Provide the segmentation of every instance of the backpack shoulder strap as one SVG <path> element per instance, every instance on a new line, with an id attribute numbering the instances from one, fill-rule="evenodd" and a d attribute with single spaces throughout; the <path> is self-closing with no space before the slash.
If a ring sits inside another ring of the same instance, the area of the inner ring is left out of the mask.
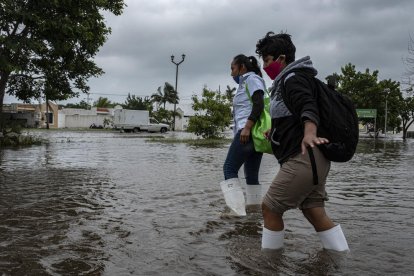
<path id="1" fill-rule="evenodd" d="M 281 92 L 283 100 L 288 109 L 293 113 L 292 103 L 289 101 L 286 92 L 286 83 L 288 79 L 294 76 L 297 76 L 302 77 L 308 80 L 309 80 L 310 83 L 312 87 L 311 88 L 315 96 L 318 97 L 318 93 L 317 89 L 318 89 L 316 81 L 321 81 L 315 77 L 311 77 L 310 75 L 305 73 L 300 70 L 296 70 L 292 72 L 283 77 L 280 82 L 281 88 Z"/>
<path id="2" fill-rule="evenodd" d="M 295 72 L 292 72 L 288 74 L 282 77 L 282 78 L 280 81 L 281 91 L 281 95 L 284 103 L 288 109 L 292 114 L 294 114 L 292 106 L 290 102 L 287 97 L 286 91 L 286 87 L 285 87 L 287 79 L 295 75 Z"/>
<path id="3" fill-rule="evenodd" d="M 281 87 L 281 92 L 283 100 L 286 106 L 293 115 L 297 117 L 301 124 L 301 120 L 298 114 L 295 114 L 292 107 L 290 102 L 287 97 L 286 92 L 285 86 L 287 79 L 295 75 L 298 72 L 291 72 L 282 78 L 280 83 Z M 313 183 L 314 185 L 318 185 L 319 183 L 317 169 L 316 161 L 313 153 L 313 149 L 309 146 L 307 149 L 311 164 L 312 173 L 313 179 Z M 315 89 L 314 85 L 311 89 Z"/>

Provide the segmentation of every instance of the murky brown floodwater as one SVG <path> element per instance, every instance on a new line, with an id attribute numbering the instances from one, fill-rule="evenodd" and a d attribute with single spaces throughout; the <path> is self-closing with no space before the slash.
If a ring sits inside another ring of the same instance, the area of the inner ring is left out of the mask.
<path id="1" fill-rule="evenodd" d="M 262 253 L 260 249 L 262 219 L 260 213 L 253 213 L 244 218 L 229 218 L 222 215 L 225 205 L 218 183 L 222 180 L 222 164 L 227 151 L 227 147 L 211 148 L 198 148 L 181 144 L 148 143 L 141 135 L 99 132 L 42 131 L 38 134 L 49 137 L 51 144 L 15 150 L 7 149 L 0 152 L 0 275 L 317 275 L 413 275 L 414 223 L 414 140 L 361 141 L 358 154 L 352 161 L 344 164 L 334 163 L 328 182 L 329 201 L 326 206 L 331 216 L 340 222 L 348 240 L 352 252 L 347 255 L 323 251 L 316 235 L 299 211 L 291 211 L 286 214 L 286 238 L 284 251 L 277 254 Z M 266 155 L 261 170 L 261 182 L 269 184 L 278 169 L 273 157 Z M 182 135 L 170 133 L 166 136 Z"/>

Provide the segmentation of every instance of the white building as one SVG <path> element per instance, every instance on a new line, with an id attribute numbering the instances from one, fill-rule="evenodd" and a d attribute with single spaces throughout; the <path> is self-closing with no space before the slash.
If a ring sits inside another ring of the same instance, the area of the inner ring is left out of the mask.
<path id="1" fill-rule="evenodd" d="M 99 126 L 104 126 L 104 120 L 112 122 L 113 118 L 114 110 L 113 108 L 100 108 L 94 107 L 89 110 L 84 109 L 66 108 L 59 110 L 58 123 L 58 128 L 87 128 L 94 124 L 94 125 Z"/>
<path id="2" fill-rule="evenodd" d="M 180 104 L 179 107 L 176 108 L 176 110 L 180 115 L 181 113 L 181 118 L 180 118 L 177 116 L 176 115 L 175 122 L 175 130 L 178 131 L 186 131 L 188 127 L 190 118 L 194 116 L 195 115 L 195 111 L 192 109 L 191 104 Z"/>

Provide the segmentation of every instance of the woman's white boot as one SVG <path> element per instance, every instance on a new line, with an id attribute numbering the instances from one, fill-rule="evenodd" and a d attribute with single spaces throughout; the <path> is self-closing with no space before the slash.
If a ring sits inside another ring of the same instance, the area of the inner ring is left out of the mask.
<path id="1" fill-rule="evenodd" d="M 246 216 L 246 211 L 245 206 L 246 208 L 245 200 L 242 188 L 240 182 L 238 178 L 233 178 L 222 181 L 220 184 L 224 197 L 226 204 L 236 215 L 241 216 Z"/>
<path id="2" fill-rule="evenodd" d="M 262 249 L 273 249 L 271 250 L 279 249 L 283 247 L 284 239 L 284 230 L 278 231 L 273 231 L 263 227 L 262 240 Z"/>
<path id="3" fill-rule="evenodd" d="M 327 249 L 338 251 L 349 251 L 348 243 L 347 242 L 340 225 L 338 225 L 334 227 L 325 231 L 317 232 L 318 235 L 324 248 Z"/>
<path id="4" fill-rule="evenodd" d="M 260 185 L 248 185 L 247 183 L 246 188 L 246 205 L 261 205 L 263 196 L 262 195 L 262 186 Z"/>

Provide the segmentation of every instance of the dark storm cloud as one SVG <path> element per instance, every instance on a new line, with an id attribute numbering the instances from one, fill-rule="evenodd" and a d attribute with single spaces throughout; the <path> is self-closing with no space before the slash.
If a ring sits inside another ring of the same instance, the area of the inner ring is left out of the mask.
<path id="1" fill-rule="evenodd" d="M 333 71 L 339 71 L 340 67 L 349 62 L 355 64 L 360 71 L 366 68 L 380 71 L 380 78 L 392 78 L 399 81 L 403 70 L 401 59 L 406 53 L 409 33 L 413 31 L 411 28 L 413 21 L 410 14 L 412 5 L 410 1 L 336 1 L 323 7 L 316 23 L 310 25 L 308 34 L 302 34 L 302 44 L 310 46 L 309 50 L 314 51 L 313 59 L 324 61 L 319 69 L 327 74 Z M 315 9 L 312 14 L 317 14 Z"/>
<path id="2" fill-rule="evenodd" d="M 230 60 L 239 53 L 254 55 L 256 41 L 268 31 L 286 31 L 292 35 L 293 40 L 297 47 L 297 58 L 309 54 L 318 68 L 320 79 L 334 72 L 340 72 L 340 68 L 350 62 L 356 65 L 357 70 L 379 70 L 381 79 L 391 78 L 400 82 L 404 69 L 401 59 L 407 54 L 407 45 L 410 33 L 414 33 L 414 18 L 411 13 L 414 9 L 414 1 L 358 0 L 282 0 L 278 1 L 270 0 L 253 1 L 245 0 L 174 0 L 155 0 L 149 1 L 127 0 L 127 6 L 121 16 L 106 15 L 108 25 L 112 27 L 112 33 L 96 58 L 98 64 L 107 73 L 99 78 L 90 81 L 91 91 L 96 99 L 99 93 L 118 94 L 123 96 L 109 96 L 114 101 L 123 102 L 128 92 L 138 95 L 150 95 L 166 81 L 175 84 L 175 67 L 169 59 L 172 53 L 179 62 L 182 53 L 186 54 L 186 58 L 179 68 L 178 90 L 182 99 L 189 99 L 192 94 L 201 92 L 203 84 L 212 89 L 224 89 L 228 85 L 235 86 L 230 76 Z M 267 85 L 271 84 L 270 80 L 266 77 Z"/>

